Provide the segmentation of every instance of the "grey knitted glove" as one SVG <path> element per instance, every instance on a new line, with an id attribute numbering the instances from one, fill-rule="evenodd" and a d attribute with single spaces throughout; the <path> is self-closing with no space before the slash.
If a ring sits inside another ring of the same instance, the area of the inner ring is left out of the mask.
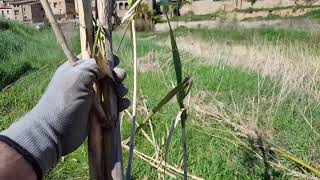
<path id="1" fill-rule="evenodd" d="M 28 113 L 18 121 L 10 126 L 8 129 L 0 133 L 0 139 L 15 147 L 18 151 L 26 156 L 33 156 L 26 158 L 34 167 L 38 176 L 40 171 L 34 166 L 39 166 L 42 176 L 57 162 L 60 157 L 73 151 L 81 145 L 87 136 L 88 120 L 89 115 L 92 105 L 94 93 L 92 87 L 95 81 L 102 77 L 93 58 L 89 60 L 80 60 L 72 65 L 67 62 L 60 66 L 54 75 L 46 91 L 36 106 Z M 119 83 L 116 89 L 119 95 L 120 109 L 122 110 L 128 107 L 130 102 L 126 99 L 120 97 L 126 95 L 127 91 L 126 87 Z M 125 76 L 125 72 L 121 69 L 115 67 L 115 73 L 121 82 Z"/>

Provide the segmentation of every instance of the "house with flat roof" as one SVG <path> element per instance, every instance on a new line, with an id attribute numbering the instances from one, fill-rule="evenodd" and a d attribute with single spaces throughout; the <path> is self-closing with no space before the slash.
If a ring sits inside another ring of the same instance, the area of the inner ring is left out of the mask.
<path id="1" fill-rule="evenodd" d="M 15 20 L 23 22 L 34 23 L 42 22 L 46 21 L 46 18 L 45 13 L 39 0 L 4 0 L 0 0 L 0 17 L 7 18 L 5 19 Z M 58 20 L 68 19 L 72 19 L 76 17 L 75 2 L 74 0 L 48 0 L 52 10 L 54 14 Z"/>
<path id="2" fill-rule="evenodd" d="M 34 23 L 43 22 L 45 19 L 45 15 L 44 11 L 40 2 L 32 0 L 26 0 L 22 1 L 17 1 L 9 2 L 8 4 L 10 8 L 11 6 L 12 12 L 12 13 L 7 16 L 7 19 L 11 19 L 16 20 L 21 22 Z"/>
<path id="3" fill-rule="evenodd" d="M 9 19 L 14 19 L 13 16 L 13 11 L 11 7 L 4 5 L 0 5 L 0 17 L 3 18 L 7 19 L 11 20 Z"/>

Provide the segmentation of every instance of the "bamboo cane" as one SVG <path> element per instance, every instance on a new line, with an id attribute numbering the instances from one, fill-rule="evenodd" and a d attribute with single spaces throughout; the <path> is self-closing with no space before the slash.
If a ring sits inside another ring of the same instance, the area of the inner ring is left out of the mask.
<path id="1" fill-rule="evenodd" d="M 101 124 L 99 123 L 99 119 L 94 112 L 90 112 L 89 122 L 88 147 L 88 151 L 89 169 L 90 179 L 97 180 L 103 179 L 102 158 L 103 154 L 102 145 L 102 133 Z M 93 21 L 91 9 L 91 5 L 90 1 L 86 0 L 78 0 L 79 24 L 80 34 L 81 50 L 81 54 L 83 58 L 88 58 L 95 55 L 90 51 L 93 49 L 93 41 L 94 37 L 93 30 Z M 95 99 L 100 105 L 101 101 L 101 96 L 99 92 Z M 95 86 L 97 91 L 99 91 L 99 86 Z M 101 123 L 101 118 L 100 121 Z"/>
<path id="2" fill-rule="evenodd" d="M 102 180 L 107 179 L 123 179 L 122 166 L 122 154 L 121 149 L 120 128 L 117 120 L 118 116 L 116 96 L 113 90 L 113 86 L 104 86 L 105 91 L 104 92 L 104 108 L 102 108 L 100 102 L 101 98 L 96 96 L 94 100 L 94 111 L 90 113 L 89 130 L 89 160 L 90 178 Z M 91 7 L 91 3 L 87 0 L 79 0 L 79 6 L 80 24 L 81 42 L 82 58 L 89 58 L 90 56 L 93 45 L 93 32 Z M 55 19 L 49 4 L 47 0 L 40 0 L 43 7 L 58 41 L 66 56 L 71 63 L 75 62 L 79 59 L 72 55 L 61 29 Z M 115 126 L 107 129 L 102 128 L 102 121 L 109 121 L 114 122 Z M 106 44 L 111 44 L 111 32 L 109 38 Z M 107 52 L 112 52 L 111 46 L 107 48 Z M 104 68 L 110 70 L 106 63 Z M 118 144 L 116 147 L 111 143 Z M 105 109 L 108 114 L 107 114 L 102 110 Z M 109 11 L 111 16 L 113 11 Z M 111 80 L 108 84 L 113 84 Z M 112 133 L 112 137 L 107 133 Z M 113 61 L 111 61 L 112 66 L 113 68 Z M 107 155 L 106 152 L 110 152 Z M 106 165 L 109 165 L 107 169 Z M 113 159 L 112 157 L 117 157 Z M 112 55 L 112 53 L 108 53 Z"/>
<path id="3" fill-rule="evenodd" d="M 96 87 L 99 92 L 100 97 L 96 98 L 101 102 L 102 102 L 106 117 L 107 124 L 112 125 L 107 127 L 102 127 L 94 113 L 90 115 L 88 144 L 89 156 L 89 164 L 90 178 L 102 180 L 107 179 L 123 179 L 122 160 L 120 129 L 120 125 L 118 120 L 117 99 L 114 90 L 114 82 L 112 81 L 113 77 L 110 78 L 112 79 L 102 80 Z M 102 27 L 104 34 L 104 39 L 103 43 L 99 43 L 100 54 L 97 57 L 96 54 L 91 54 L 96 58 L 99 68 L 104 72 L 110 76 L 111 72 L 110 68 L 113 68 L 112 40 L 112 29 L 111 24 L 113 1 L 111 0 L 106 1 L 100 0 L 96 2 L 96 11 L 98 14 L 96 21 L 96 25 Z M 82 55 L 89 56 L 93 47 L 92 24 L 91 2 L 87 0 L 79 0 L 79 13 L 80 25 L 81 45 Z M 95 36 L 100 36 L 100 32 L 99 30 Z"/>
<path id="4" fill-rule="evenodd" d="M 102 83 L 101 86 L 103 105 L 105 111 L 107 115 L 107 120 L 111 126 L 102 128 L 102 156 L 101 158 L 103 179 L 123 179 L 122 149 L 121 143 L 120 126 L 120 121 L 118 120 L 119 114 L 117 107 L 117 97 L 114 90 L 114 82 L 108 78 L 107 83 Z M 114 60 L 112 46 L 112 19 L 114 4 L 114 0 L 97 0 L 96 3 L 97 18 L 96 22 L 102 26 L 104 34 L 104 47 L 100 47 L 101 52 L 100 52 L 105 61 L 104 66 L 109 66 L 105 69 L 109 69 L 114 67 Z"/>
<path id="5" fill-rule="evenodd" d="M 58 24 L 54 17 L 53 13 L 48 2 L 48 0 L 41 0 L 41 3 L 43 7 L 50 24 L 51 24 L 51 26 L 62 49 L 63 49 L 64 53 L 70 62 L 74 62 L 77 61 L 77 58 L 74 56 L 73 55 L 69 49 L 68 45 L 67 44 L 64 36 L 61 30 L 61 29 Z"/>

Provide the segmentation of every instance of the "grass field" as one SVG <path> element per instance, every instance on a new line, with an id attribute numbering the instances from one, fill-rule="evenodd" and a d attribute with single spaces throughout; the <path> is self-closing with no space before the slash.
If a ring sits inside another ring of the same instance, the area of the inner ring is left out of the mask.
<path id="1" fill-rule="evenodd" d="M 192 76 L 194 84 L 188 103 L 190 114 L 187 127 L 189 173 L 207 179 L 293 179 L 312 178 L 316 176 L 287 159 L 275 154 L 266 147 L 272 145 L 278 147 L 320 169 L 319 142 L 320 115 L 319 104 L 319 40 L 319 34 L 304 31 L 265 29 L 243 29 L 234 27 L 222 29 L 187 29 L 181 28 L 176 30 L 178 46 L 181 51 L 184 73 Z M 18 44 L 19 48 L 3 48 L 0 53 L 7 53 L 5 61 L 1 62 L 1 67 L 12 74 L 17 73 L 15 80 L 22 74 L 28 73 L 8 88 L 0 92 L 0 128 L 4 129 L 35 105 L 43 92 L 56 68 L 63 62 L 63 56 L 53 38 L 53 34 L 48 30 L 37 32 L 21 25 L 11 24 L 18 32 L 11 30 L 0 30 L 0 37 L 12 38 L 14 41 L 0 41 L 0 47 L 16 46 L 15 41 L 26 37 L 30 40 Z M 168 41 L 168 33 L 141 33 L 138 40 L 139 72 L 139 96 L 145 100 L 150 109 L 170 90 L 175 79 L 172 69 L 171 51 Z M 47 179 L 88 179 L 87 148 L 85 144 L 75 152 L 67 156 L 48 174 Z M 167 135 L 167 129 L 174 120 L 179 107 L 173 100 L 166 106 L 153 119 L 154 134 L 149 128 L 145 128 L 146 133 L 152 136 L 163 146 L 163 142 Z M 128 70 L 127 85 L 132 88 L 132 53 L 130 39 L 126 37 L 117 55 L 122 59 L 121 66 Z M 133 167 L 133 179 L 156 179 L 158 175 L 157 170 L 135 156 Z M 171 146 L 168 163 L 181 168 L 182 155 L 180 126 L 178 125 Z M 139 134 L 136 138 L 136 149 L 151 156 L 154 148 L 143 135 Z M 26 72 L 20 73 L 9 67 L 23 62 L 29 63 L 31 67 Z M 128 116 L 125 115 L 122 134 L 125 139 L 129 136 L 129 127 Z M 119 45 L 120 35 L 116 34 L 114 40 L 115 48 Z M 139 107 L 138 122 L 142 121 L 143 108 Z M 73 48 L 76 54 L 80 49 L 75 42 Z M 128 152 L 124 150 L 124 159 L 127 159 Z"/>

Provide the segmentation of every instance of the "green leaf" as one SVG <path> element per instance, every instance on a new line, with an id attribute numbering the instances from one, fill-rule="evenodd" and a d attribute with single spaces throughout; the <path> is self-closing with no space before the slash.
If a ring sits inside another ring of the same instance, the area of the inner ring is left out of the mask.
<path id="1" fill-rule="evenodd" d="M 170 91 L 167 94 L 157 105 L 157 106 L 152 109 L 152 110 L 144 120 L 142 124 L 141 123 L 137 129 L 136 128 L 136 133 L 138 133 L 145 123 L 149 121 L 156 113 L 160 111 L 162 107 L 166 104 L 178 93 L 189 87 L 190 87 L 190 82 L 191 84 L 192 80 L 190 76 L 187 76 L 183 81 Z"/>
<path id="2" fill-rule="evenodd" d="M 177 84 L 180 84 L 182 80 L 182 66 L 180 58 L 180 55 L 177 46 L 175 38 L 173 31 L 171 27 L 170 21 L 167 14 L 166 15 L 166 16 L 169 27 L 170 34 L 171 44 L 172 51 L 173 61 L 176 77 Z M 178 92 L 177 96 L 177 100 L 179 104 L 180 108 L 184 108 L 183 101 L 185 94 L 184 90 Z"/>

